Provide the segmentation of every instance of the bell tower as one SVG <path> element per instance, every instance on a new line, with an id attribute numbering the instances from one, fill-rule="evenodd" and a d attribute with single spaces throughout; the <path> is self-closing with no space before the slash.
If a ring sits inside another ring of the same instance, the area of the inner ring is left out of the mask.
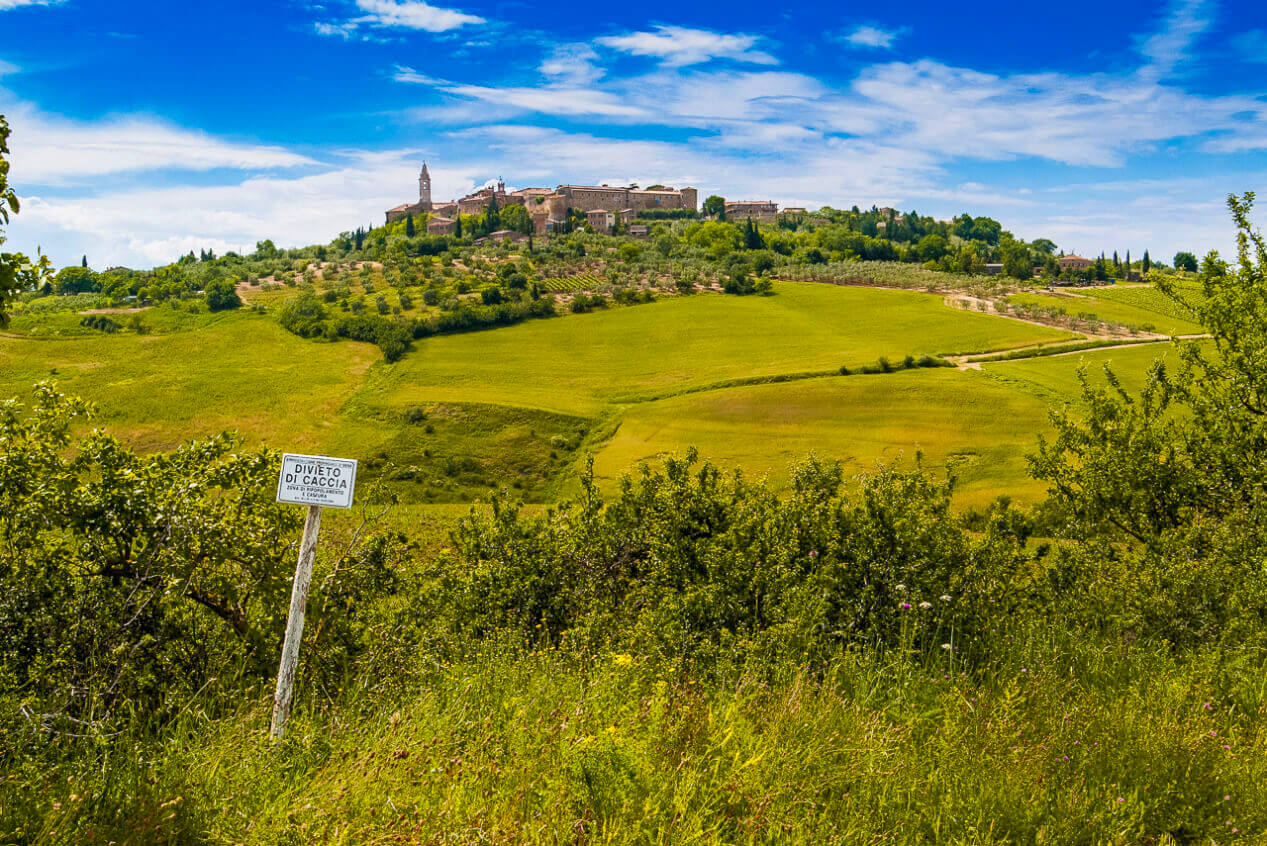
<path id="1" fill-rule="evenodd" d="M 426 164 L 424 160 L 419 177 L 419 203 L 423 211 L 429 211 L 432 209 L 431 188 L 431 178 Z"/>

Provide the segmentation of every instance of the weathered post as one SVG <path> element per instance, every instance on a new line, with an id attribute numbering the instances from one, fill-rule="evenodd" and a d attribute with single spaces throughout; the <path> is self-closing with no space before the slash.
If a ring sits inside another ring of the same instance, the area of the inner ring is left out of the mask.
<path id="1" fill-rule="evenodd" d="M 307 599 L 312 573 L 321 518 L 321 506 L 309 505 L 307 512 L 292 589 L 285 636 L 277 680 L 271 726 L 271 736 L 274 741 L 282 737 L 289 716 L 293 690 L 294 677 L 298 662 L 299 650 L 303 632 Z"/>
<path id="2" fill-rule="evenodd" d="M 322 506 L 348 508 L 352 506 L 357 464 L 355 460 L 303 455 L 284 454 L 277 495 L 277 502 L 304 504 L 308 507 L 292 589 L 285 636 L 275 692 L 270 734 L 274 741 L 279 740 L 284 734 L 290 711 L 306 610 L 306 605 L 320 527 Z"/>

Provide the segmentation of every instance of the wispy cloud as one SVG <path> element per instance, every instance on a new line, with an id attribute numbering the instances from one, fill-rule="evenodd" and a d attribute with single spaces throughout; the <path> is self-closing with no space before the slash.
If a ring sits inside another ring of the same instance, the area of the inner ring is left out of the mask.
<path id="1" fill-rule="evenodd" d="M 772 65 L 779 63 L 770 53 L 752 49 L 759 41 L 758 35 L 732 34 L 673 26 L 656 26 L 654 31 L 633 32 L 622 35 L 601 37 L 595 40 L 599 45 L 634 55 L 658 58 L 668 66 L 683 66 L 701 63 L 713 59 L 726 59 L 753 64 Z"/>
<path id="2" fill-rule="evenodd" d="M 0 0 L 0 12 L 26 6 L 47 6 L 58 5 L 66 1 L 64 0 Z"/>
<path id="3" fill-rule="evenodd" d="M 317 164 L 313 159 L 276 146 L 233 142 L 198 131 L 184 129 L 149 117 L 119 116 L 93 122 L 71 121 L 43 114 L 26 105 L 10 109 L 13 178 L 25 185 L 66 185 L 82 179 L 120 173 L 168 170 L 205 171 L 221 168 L 250 171 L 298 167 Z"/>
<path id="4" fill-rule="evenodd" d="M 1171 0 L 1167 15 L 1158 31 L 1140 40 L 1138 49 L 1148 62 L 1146 71 L 1161 77 L 1170 76 L 1188 58 L 1192 47 L 1198 38 L 1210 27 L 1215 11 L 1215 0 Z"/>
<path id="5" fill-rule="evenodd" d="M 434 33 L 450 31 L 467 25 L 486 23 L 484 18 L 454 10 L 433 6 L 421 0 L 356 0 L 357 7 L 368 14 L 354 20 L 359 23 L 366 23 L 376 26 L 420 30 Z"/>
<path id="6" fill-rule="evenodd" d="M 346 40 L 357 35 L 360 28 L 413 30 L 434 33 L 444 33 L 467 26 L 487 23 L 484 18 L 457 10 L 434 6 L 422 0 L 355 0 L 355 7 L 364 14 L 344 20 L 320 21 L 313 24 L 314 31 L 319 35 L 340 37 Z"/>
<path id="7" fill-rule="evenodd" d="M 904 29 L 885 29 L 872 25 L 861 25 L 848 34 L 842 36 L 840 40 L 849 45 L 856 48 L 863 48 L 889 50 L 893 49 L 895 41 L 904 33 Z"/>
<path id="8" fill-rule="evenodd" d="M 540 65 L 539 70 L 545 76 L 562 84 L 581 85 L 590 83 L 600 78 L 605 73 L 598 63 L 598 55 L 590 45 L 583 43 L 570 43 L 556 46 Z"/>

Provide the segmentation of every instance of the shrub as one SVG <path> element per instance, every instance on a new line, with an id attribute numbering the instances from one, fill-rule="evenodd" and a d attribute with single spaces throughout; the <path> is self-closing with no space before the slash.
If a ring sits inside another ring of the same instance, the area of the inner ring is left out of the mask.
<path id="1" fill-rule="evenodd" d="M 143 713 L 147 723 L 184 705 L 199 690 L 257 685 L 272 676 L 288 596 L 301 510 L 274 503 L 279 455 L 267 450 L 242 450 L 240 440 L 225 434 L 189 443 L 168 454 L 140 455 L 98 429 L 74 438 L 72 431 L 93 414 L 91 406 L 41 382 L 29 409 L 13 401 L 4 404 L 0 421 L 0 677 L 40 714 L 45 730 L 77 732 Z M 348 566 L 329 575 L 331 603 L 312 603 L 305 646 L 308 673 L 326 663 L 334 676 L 361 640 L 359 603 L 368 595 L 390 592 L 393 578 L 384 558 L 364 559 L 360 550 Z"/>
<path id="2" fill-rule="evenodd" d="M 235 309 L 241 306 L 242 302 L 236 291 L 235 285 L 229 280 L 220 279 L 210 283 L 204 288 L 208 307 L 212 311 L 218 311 Z"/>
<path id="3" fill-rule="evenodd" d="M 821 654 L 850 644 L 937 650 L 944 641 L 962 645 L 961 654 L 985 647 L 991 623 L 1028 599 L 1034 587 L 1015 525 L 1001 518 L 991 520 L 979 536 L 961 530 L 949 512 L 950 488 L 921 471 L 905 474 L 889 470 L 863 481 L 860 493 L 849 493 L 839 465 L 810 460 L 794 470 L 792 494 L 781 498 L 762 483 L 752 484 L 696 460 L 693 451 L 684 460 L 666 459 L 662 471 L 643 468 L 636 479 L 625 478 L 615 498 L 605 502 L 589 474 L 582 481 L 582 497 L 547 516 L 529 516 L 495 498 L 490 514 L 472 513 L 453 534 L 459 565 L 441 565 L 459 576 L 450 625 L 468 634 L 481 635 L 512 628 L 531 643 L 569 638 L 698 658 L 740 648 Z"/>
<path id="4" fill-rule="evenodd" d="M 80 325 L 84 327 L 98 330 L 110 334 L 117 332 L 122 326 L 115 321 L 104 315 L 90 315 L 85 317 L 80 321 Z"/>
<path id="5" fill-rule="evenodd" d="M 283 307 L 279 315 L 279 323 L 289 331 L 302 337 L 319 337 L 322 333 L 322 324 L 326 318 L 326 311 L 316 297 L 311 294 L 303 293 Z"/>

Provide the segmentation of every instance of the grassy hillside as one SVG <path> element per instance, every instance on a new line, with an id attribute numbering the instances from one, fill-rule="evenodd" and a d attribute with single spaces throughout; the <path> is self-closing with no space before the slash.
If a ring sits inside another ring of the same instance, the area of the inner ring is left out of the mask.
<path id="1" fill-rule="evenodd" d="M 1158 347 L 987 364 L 983 371 L 918 370 L 869 375 L 837 376 L 842 365 L 854 372 L 883 358 L 1006 350 L 1073 339 L 1070 333 L 971 311 L 947 308 L 936 294 L 787 282 L 771 297 L 727 297 L 705 294 L 421 340 L 401 361 L 387 365 L 369 344 L 304 340 L 280 329 L 271 312 L 192 313 L 163 306 L 136 313 L 147 333 L 83 331 L 74 312 L 53 311 L 20 330 L 31 334 L 0 337 L 0 393 L 16 394 L 43 377 L 100 404 L 102 423 L 144 449 L 163 449 L 194 435 L 235 428 L 251 442 L 358 457 L 366 480 L 386 478 L 408 503 L 460 502 L 509 486 L 533 501 L 549 501 L 572 488 L 584 456 L 594 454 L 599 479 L 609 483 L 639 461 L 696 447 L 718 463 L 782 481 L 792 461 L 809 453 L 845 461 L 852 472 L 922 450 L 931 464 L 955 467 L 961 505 L 979 505 L 1005 490 L 1021 500 L 1037 499 L 1043 491 L 1026 477 L 1024 456 L 1046 425 L 1047 404 L 1075 395 L 1078 362 L 1121 361 L 1129 377 L 1145 372 Z M 51 327 L 67 329 L 68 337 L 51 337 Z"/>
<path id="2" fill-rule="evenodd" d="M 1008 298 L 1010 302 L 1059 309 L 1072 316 L 1091 315 L 1104 322 L 1120 324 L 1137 330 L 1172 335 L 1198 334 L 1204 331 L 1187 310 L 1179 306 L 1163 293 L 1150 285 L 1095 288 L 1049 294 L 1017 293 Z M 1184 289 L 1184 296 L 1195 299 L 1200 294 L 1193 286 Z"/>
<path id="3" fill-rule="evenodd" d="M 369 406 L 401 409 L 417 402 L 490 402 L 584 415 L 598 414 L 609 405 L 666 396 L 734 379 L 837 369 L 874 363 L 881 355 L 898 362 L 906 355 L 982 352 L 1071 337 L 1066 333 L 980 314 L 947 309 L 937 295 L 806 283 L 780 283 L 774 297 L 682 297 L 646 306 L 529 323 L 494 331 L 431 338 L 417 345 L 417 354 L 374 373 L 358 400 Z"/>
<path id="4" fill-rule="evenodd" d="M 344 402 L 353 394 L 370 365 L 380 357 L 376 349 L 366 344 L 316 345 L 288 333 L 267 316 L 239 312 L 213 316 L 203 315 L 193 328 L 168 334 L 100 334 L 51 341 L 0 336 L 0 393 L 6 397 L 25 392 L 39 379 L 56 379 L 63 391 L 85 397 L 100 405 L 99 422 L 144 450 L 167 449 L 192 436 L 236 429 L 249 439 L 296 451 L 324 448 Z"/>

